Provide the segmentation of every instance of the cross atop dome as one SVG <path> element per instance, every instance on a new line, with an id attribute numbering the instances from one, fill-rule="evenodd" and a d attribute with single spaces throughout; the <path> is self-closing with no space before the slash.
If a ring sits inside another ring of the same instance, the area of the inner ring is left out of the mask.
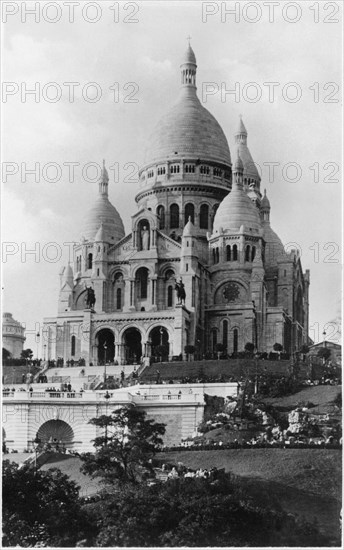
<path id="1" fill-rule="evenodd" d="M 188 45 L 190 47 L 191 47 L 190 44 L 191 38 L 193 38 L 189 35 L 188 37 L 187 35 Z"/>

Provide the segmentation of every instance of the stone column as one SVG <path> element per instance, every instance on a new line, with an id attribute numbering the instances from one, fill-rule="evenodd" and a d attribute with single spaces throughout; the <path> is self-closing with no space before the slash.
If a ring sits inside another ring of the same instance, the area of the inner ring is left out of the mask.
<path id="1" fill-rule="evenodd" d="M 129 299 L 130 309 L 133 310 L 135 309 L 135 281 L 134 279 L 130 279 L 130 294 Z"/>

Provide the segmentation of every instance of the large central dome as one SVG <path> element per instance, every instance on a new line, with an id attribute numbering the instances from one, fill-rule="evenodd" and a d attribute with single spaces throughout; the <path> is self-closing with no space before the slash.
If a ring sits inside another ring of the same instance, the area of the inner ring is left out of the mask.
<path id="1" fill-rule="evenodd" d="M 191 158 L 203 160 L 208 160 L 227 165 L 231 165 L 231 158 L 227 139 L 221 127 L 212 114 L 202 106 L 197 96 L 195 81 L 197 65 L 193 51 L 189 45 L 184 61 L 181 66 L 182 74 L 182 88 L 177 101 L 169 111 L 162 118 L 155 127 L 148 141 L 145 157 L 145 165 L 175 158 Z"/>

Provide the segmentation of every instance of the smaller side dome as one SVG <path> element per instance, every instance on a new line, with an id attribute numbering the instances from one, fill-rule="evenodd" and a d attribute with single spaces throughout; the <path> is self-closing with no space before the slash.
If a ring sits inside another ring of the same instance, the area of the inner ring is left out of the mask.
<path id="1" fill-rule="evenodd" d="M 195 236 L 195 229 L 194 225 L 191 220 L 191 216 L 190 218 L 189 216 L 188 221 L 184 228 L 182 237 L 191 237 Z"/>
<path id="2" fill-rule="evenodd" d="M 125 236 L 124 226 L 120 215 L 116 209 L 111 203 L 108 198 L 108 191 L 109 177 L 105 165 L 105 161 L 103 161 L 103 166 L 98 184 L 98 197 L 97 197 L 88 213 L 86 214 L 82 234 L 86 241 L 93 241 L 96 234 L 98 234 L 98 230 L 101 223 L 103 224 L 103 240 L 112 244 L 115 244 Z"/>
<path id="3" fill-rule="evenodd" d="M 264 230 L 263 237 L 266 243 L 265 248 L 265 258 L 264 262 L 266 267 L 272 267 L 277 265 L 277 259 L 285 256 L 285 250 L 283 244 L 281 240 L 275 232 L 271 228 L 270 224 L 264 224 Z"/>
<path id="4" fill-rule="evenodd" d="M 104 225 L 103 222 L 102 222 L 99 227 L 94 239 L 94 242 L 106 242 L 106 237 L 104 229 Z"/>

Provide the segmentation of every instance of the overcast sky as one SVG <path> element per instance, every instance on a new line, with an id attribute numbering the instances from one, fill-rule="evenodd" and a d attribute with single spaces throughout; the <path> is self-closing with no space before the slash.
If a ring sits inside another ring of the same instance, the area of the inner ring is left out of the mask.
<path id="1" fill-rule="evenodd" d="M 131 226 L 131 216 L 136 210 L 135 195 L 139 189 L 133 169 L 142 163 L 148 138 L 154 125 L 176 99 L 180 82 L 179 67 L 189 34 L 198 61 L 197 80 L 199 97 L 222 126 L 234 158 L 234 133 L 241 113 L 248 132 L 248 144 L 255 162 L 262 168 L 262 190 L 266 188 L 271 204 L 271 225 L 288 248 L 300 248 L 303 270 L 310 269 L 310 337 L 319 342 L 325 326 L 329 338 L 335 332 L 327 323 L 338 317 L 341 307 L 341 108 L 341 24 L 340 1 L 325 9 L 323 2 L 275 2 L 274 12 L 261 2 L 239 2 L 236 14 L 224 14 L 224 8 L 234 8 L 235 2 L 75 2 L 74 22 L 70 3 L 39 3 L 39 21 L 24 11 L 21 1 L 6 10 L 19 11 L 8 16 L 3 28 L 3 80 L 7 83 L 3 100 L 2 150 L 3 166 L 2 235 L 7 256 L 3 254 L 3 308 L 28 327 L 26 346 L 36 351 L 33 335 L 42 325 L 43 317 L 56 315 L 59 286 L 58 272 L 68 260 L 68 246 L 63 243 L 79 240 L 87 213 L 97 194 L 97 185 L 83 178 L 82 168 L 89 163 L 101 163 L 104 157 L 108 166 L 118 166 L 117 182 L 111 169 L 110 199 L 121 214 L 127 233 Z M 60 180 L 54 183 L 55 169 L 43 170 L 47 162 L 61 166 Z M 39 162 L 39 181 L 32 175 L 25 175 L 22 163 L 30 170 Z M 76 163 L 74 181 L 70 182 L 68 166 L 62 163 Z M 274 177 L 270 179 L 267 163 L 276 163 Z M 24 92 L 36 86 L 38 97 Z M 86 171 L 89 178 L 96 176 L 96 169 Z M 36 247 L 37 255 L 24 253 Z M 26 8 L 33 7 L 34 2 L 26 2 Z M 224 93 L 236 89 L 237 95 Z M 56 102 L 51 102 L 57 94 L 61 96 Z M 72 100 L 72 84 L 76 83 Z"/>

